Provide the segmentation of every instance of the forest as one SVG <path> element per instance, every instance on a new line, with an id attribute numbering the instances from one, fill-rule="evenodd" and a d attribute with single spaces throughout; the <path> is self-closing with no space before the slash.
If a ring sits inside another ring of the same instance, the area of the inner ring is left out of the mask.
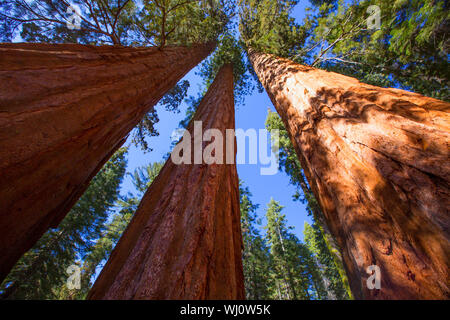
<path id="1" fill-rule="evenodd" d="M 446 0 L 8 0 L 0 2 L 0 300 L 102 300 L 106 299 L 257 300 L 446 300 L 450 298 L 449 268 L 450 244 L 450 79 L 449 53 L 450 9 Z M 270 178 L 259 171 L 263 159 L 256 165 L 236 162 L 242 153 L 257 157 L 256 147 L 242 148 L 241 142 L 250 142 L 254 130 L 260 158 L 262 143 L 277 162 L 277 174 Z M 248 128 L 242 141 L 236 131 Z M 263 129 L 269 138 L 258 136 Z"/>

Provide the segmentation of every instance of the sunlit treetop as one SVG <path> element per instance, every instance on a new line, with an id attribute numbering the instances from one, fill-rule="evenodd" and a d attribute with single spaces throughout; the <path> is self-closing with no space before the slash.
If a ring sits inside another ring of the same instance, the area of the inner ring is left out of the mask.
<path id="1" fill-rule="evenodd" d="M 246 95 L 251 93 L 254 87 L 254 86 L 247 71 L 247 66 L 245 60 L 245 52 L 241 42 L 237 40 L 236 36 L 232 31 L 226 32 L 218 38 L 218 46 L 214 53 L 203 62 L 198 73 L 203 79 L 206 91 L 212 83 L 221 66 L 229 63 L 233 65 L 234 91 L 236 104 L 242 104 Z"/>
<path id="2" fill-rule="evenodd" d="M 294 18 L 290 15 L 292 10 L 298 2 L 298 0 L 240 0 L 239 9 L 240 22 L 239 27 L 240 34 L 246 46 L 259 51 L 270 53 L 283 57 L 290 57 L 303 47 L 306 38 L 309 25 L 308 19 L 301 25 L 296 22 Z"/>

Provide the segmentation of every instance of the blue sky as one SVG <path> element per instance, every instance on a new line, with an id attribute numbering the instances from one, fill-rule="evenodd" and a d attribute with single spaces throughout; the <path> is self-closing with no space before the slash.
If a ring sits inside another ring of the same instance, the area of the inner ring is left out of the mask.
<path id="1" fill-rule="evenodd" d="M 303 240 L 303 228 L 305 220 L 311 223 L 311 218 L 306 215 L 305 207 L 301 202 L 291 200 L 296 189 L 289 182 L 289 177 L 283 172 L 279 171 L 274 175 L 260 175 L 261 164 L 237 164 L 238 176 L 249 188 L 253 196 L 252 201 L 260 206 L 257 212 L 258 217 L 262 218 L 262 223 L 265 224 L 264 214 L 271 197 L 278 201 L 284 206 L 283 212 L 286 216 L 289 225 L 294 227 L 293 231 L 299 238 Z M 131 144 L 129 138 L 125 145 L 130 145 L 128 157 L 128 171 L 133 172 L 135 168 L 146 165 L 152 162 L 162 161 L 164 155 L 170 151 L 172 131 L 178 127 L 179 121 L 184 118 L 187 105 L 183 102 L 180 108 L 180 113 L 169 112 L 159 105 L 156 107 L 160 121 L 156 126 L 160 136 L 148 138 L 149 145 L 154 151 L 145 153 Z M 268 109 L 275 110 L 266 92 L 259 93 L 255 90 L 252 95 L 246 97 L 244 105 L 237 105 L 235 115 L 236 127 L 246 130 L 250 128 L 259 129 L 264 129 Z M 188 91 L 188 95 L 196 96 L 201 87 L 202 81 L 196 74 L 198 66 L 187 74 L 184 78 L 190 82 L 190 87 Z M 293 15 L 300 23 L 305 13 L 304 9 L 308 2 L 304 0 L 294 8 Z M 121 191 L 124 195 L 129 191 L 135 191 L 130 177 L 125 177 Z"/>

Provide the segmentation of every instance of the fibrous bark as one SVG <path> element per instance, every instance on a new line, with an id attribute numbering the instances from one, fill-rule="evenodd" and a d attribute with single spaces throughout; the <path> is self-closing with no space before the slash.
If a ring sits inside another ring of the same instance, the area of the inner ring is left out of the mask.
<path id="1" fill-rule="evenodd" d="M 449 252 L 450 171 L 449 150 L 450 137 L 449 110 L 450 104 L 403 90 L 382 88 L 361 83 L 353 78 L 297 64 L 288 60 L 250 50 L 249 56 L 256 72 L 286 126 L 309 183 L 323 210 L 327 224 L 340 245 L 353 294 L 356 298 L 375 299 L 428 299 L 449 297 L 448 271 Z M 381 270 L 381 290 L 369 289 L 366 281 L 369 276 L 365 269 L 371 265 L 377 265 Z"/>
<path id="2" fill-rule="evenodd" d="M 121 146 L 129 132 L 158 101 L 181 78 L 212 51 L 214 44 L 191 47 L 137 48 L 102 46 L 98 47 L 73 44 L 24 44 L 0 44 L 0 257 L 0 281 L 4 278 L 14 264 L 40 237 L 48 228 L 57 226 L 87 187 L 91 179 L 115 151 Z"/>
<path id="3" fill-rule="evenodd" d="M 240 228 L 239 187 L 235 164 L 207 164 L 203 163 L 199 164 L 175 164 L 170 157 L 158 176 L 146 192 L 134 216 L 88 295 L 88 299 L 244 299 L 244 292 L 242 262 L 241 258 L 242 242 Z M 193 136 L 193 121 L 202 121 L 204 130 L 211 128 L 219 129 L 223 137 L 226 137 L 226 129 L 234 129 L 234 108 L 232 67 L 226 64 L 219 72 L 215 80 L 202 100 L 193 119 L 186 130 Z M 235 145 L 234 135 L 231 145 Z M 233 160 L 235 155 L 233 146 Z M 203 138 L 197 135 L 197 139 Z"/>

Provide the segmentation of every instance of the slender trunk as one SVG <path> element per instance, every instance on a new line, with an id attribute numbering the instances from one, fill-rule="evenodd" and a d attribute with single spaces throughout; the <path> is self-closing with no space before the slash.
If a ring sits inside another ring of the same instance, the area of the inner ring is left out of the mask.
<path id="1" fill-rule="evenodd" d="M 286 250 L 285 250 L 283 238 L 282 238 L 279 226 L 277 220 L 277 231 L 281 245 L 284 263 L 283 265 L 288 275 L 289 280 L 288 282 L 288 286 L 293 295 L 293 299 L 297 301 L 297 296 L 293 279 L 293 277 L 288 264 Z"/>
<path id="2" fill-rule="evenodd" d="M 239 187 L 237 173 L 235 164 L 175 164 L 170 157 L 145 194 L 132 220 L 88 295 L 88 299 L 245 299 L 242 263 L 242 240 L 240 226 Z M 211 128 L 218 129 L 224 138 L 226 129 L 234 129 L 234 108 L 232 67 L 228 65 L 222 68 L 200 104 L 193 119 L 186 130 L 192 134 L 194 121 L 202 121 L 204 130 Z M 234 136 L 230 144 L 235 145 Z M 202 139 L 197 133 L 196 139 Z M 233 150 L 232 157 L 236 157 Z"/>
<path id="3" fill-rule="evenodd" d="M 85 190 L 91 179 L 116 150 L 122 145 L 130 131 L 170 88 L 192 68 L 208 55 L 213 49 L 213 44 L 195 46 L 191 48 L 181 47 L 167 47 L 161 50 L 154 48 L 137 48 L 102 46 L 98 47 L 73 44 L 0 44 L 0 249 L 0 282 L 5 277 L 15 263 L 42 235 L 48 228 L 57 226 Z"/>
<path id="4" fill-rule="evenodd" d="M 427 299 L 449 297 L 448 276 L 448 258 L 450 253 L 448 212 L 450 208 L 449 115 L 449 104 L 441 101 L 398 89 L 386 89 L 361 83 L 353 78 L 297 64 L 288 60 L 250 50 L 249 56 L 256 72 L 286 126 L 310 185 L 320 204 L 328 225 L 340 245 L 351 288 L 357 299 Z M 365 269 L 371 265 L 377 265 L 381 270 L 381 289 L 368 289 L 366 280 L 369 276 Z"/>

